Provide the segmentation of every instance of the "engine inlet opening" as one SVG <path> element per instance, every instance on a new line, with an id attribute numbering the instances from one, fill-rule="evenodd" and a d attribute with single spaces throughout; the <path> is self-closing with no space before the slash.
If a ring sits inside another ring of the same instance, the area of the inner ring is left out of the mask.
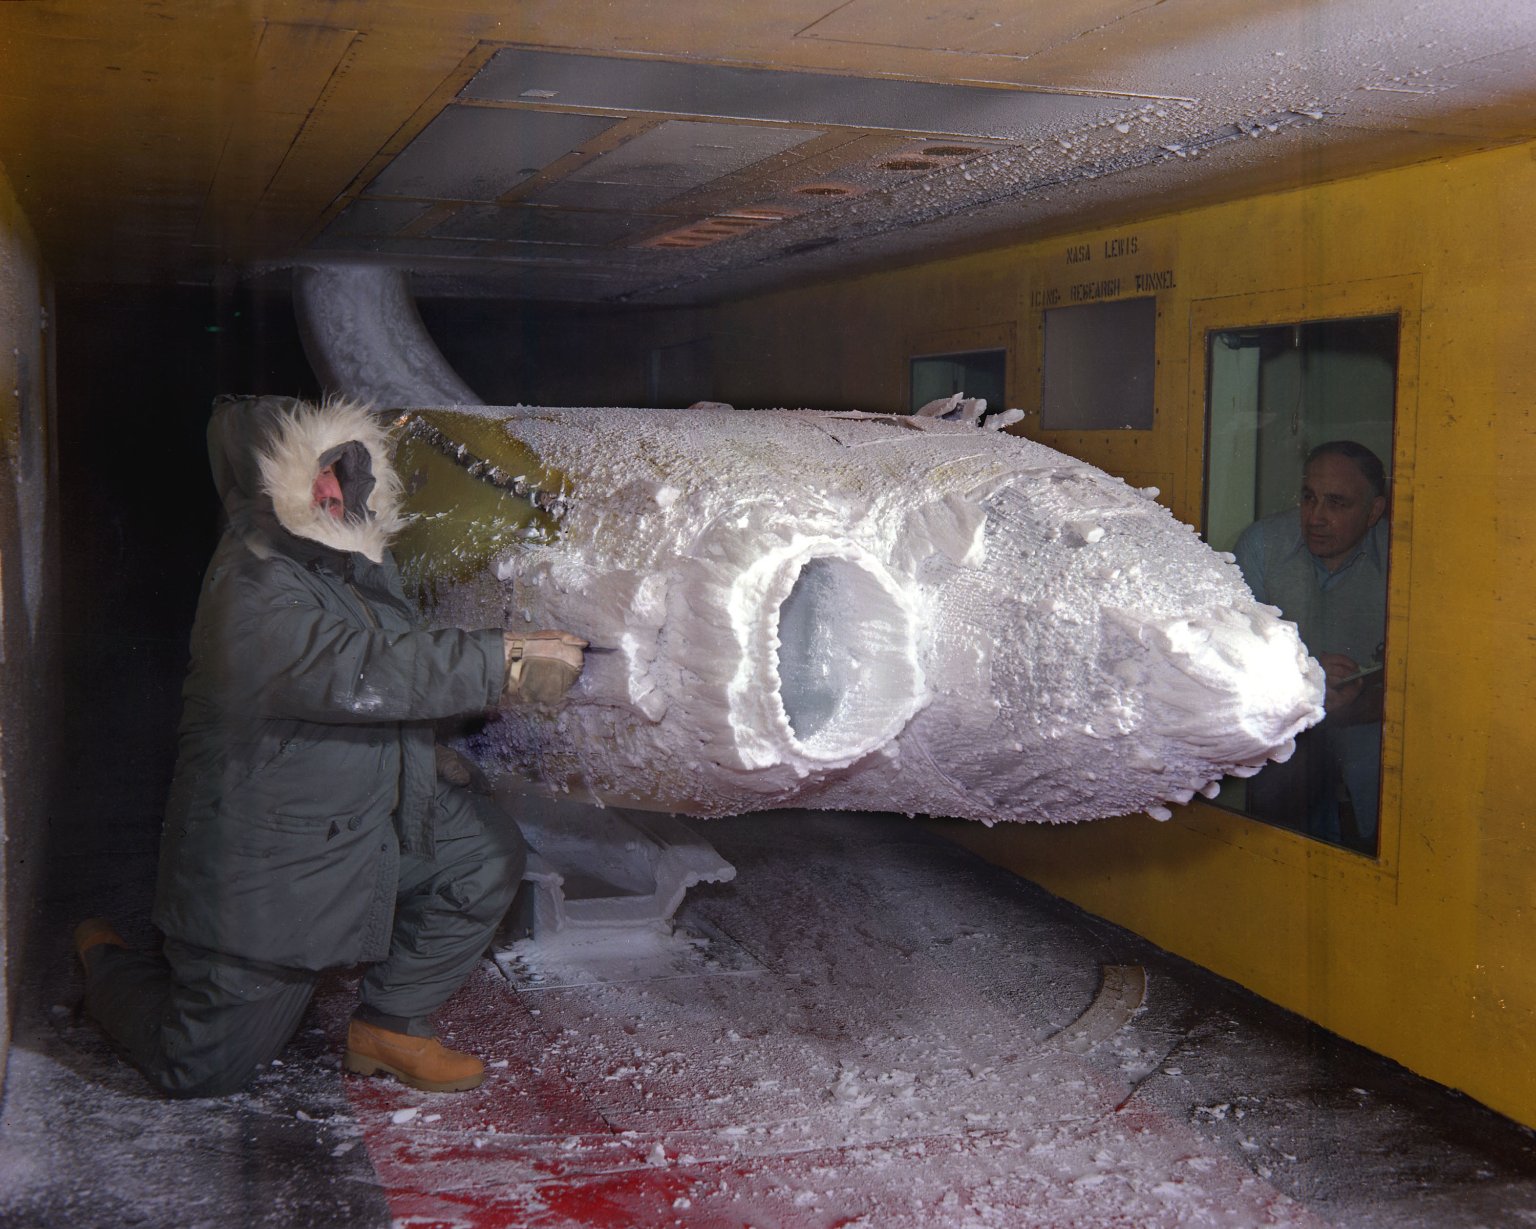
<path id="1" fill-rule="evenodd" d="M 920 686 L 911 615 L 879 577 L 850 558 L 818 557 L 806 560 L 779 611 L 777 665 L 783 706 L 795 739 L 807 750 L 823 755 L 840 755 L 874 748 L 899 731 L 913 711 L 915 694 Z"/>

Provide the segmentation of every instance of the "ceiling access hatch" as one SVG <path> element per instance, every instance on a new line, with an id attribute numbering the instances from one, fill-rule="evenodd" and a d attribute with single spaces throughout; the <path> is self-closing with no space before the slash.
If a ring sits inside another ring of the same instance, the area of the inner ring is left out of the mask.
<path id="1" fill-rule="evenodd" d="M 1045 92 L 995 85 L 965 85 L 737 67 L 717 64 L 614 58 L 507 48 L 499 50 L 459 94 L 464 99 L 626 113 L 672 114 L 865 130 L 1020 140 L 1067 123 L 1092 121 L 1124 109 L 1124 99 Z"/>
<path id="2" fill-rule="evenodd" d="M 367 186 L 367 195 L 493 202 L 557 160 L 621 121 L 614 117 L 449 105 Z"/>
<path id="3" fill-rule="evenodd" d="M 823 135 L 820 130 L 700 121 L 670 120 L 662 123 L 532 194 L 528 199 L 541 204 L 603 208 L 640 209 L 652 207 Z"/>
<path id="4" fill-rule="evenodd" d="M 635 212 L 630 213 L 595 210 L 561 210 L 528 205 L 467 205 L 434 227 L 430 235 L 436 239 L 476 239 L 489 241 L 602 246 L 628 241 L 675 220 L 664 215 Z"/>
<path id="5" fill-rule="evenodd" d="M 370 237 L 386 237 L 395 235 L 423 217 L 433 208 L 431 204 L 418 201 L 382 199 L 356 199 L 330 222 L 325 231 L 326 237 L 336 240 L 347 240 Z"/>

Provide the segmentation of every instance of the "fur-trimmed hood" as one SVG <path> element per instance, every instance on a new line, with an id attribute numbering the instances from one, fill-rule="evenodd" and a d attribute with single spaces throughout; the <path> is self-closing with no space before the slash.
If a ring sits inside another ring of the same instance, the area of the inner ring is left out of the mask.
<path id="1" fill-rule="evenodd" d="M 367 405 L 334 398 L 318 405 L 287 398 L 266 397 L 220 401 L 216 406 L 208 427 L 210 460 L 215 482 L 232 526 L 253 547 L 280 547 L 283 533 L 342 552 L 358 552 L 377 564 L 403 521 L 399 511 L 401 484 L 390 462 L 390 441 L 385 427 Z M 348 499 L 348 517 L 339 521 L 312 503 L 313 484 L 321 468 L 340 452 L 362 463 L 353 478 L 363 499 Z"/>

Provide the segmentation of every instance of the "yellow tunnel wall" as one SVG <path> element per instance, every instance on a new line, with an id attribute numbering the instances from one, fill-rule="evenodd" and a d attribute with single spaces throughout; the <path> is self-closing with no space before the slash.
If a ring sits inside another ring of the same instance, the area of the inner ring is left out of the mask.
<path id="1" fill-rule="evenodd" d="M 1536 359 L 1536 144 L 1397 170 L 722 306 L 715 317 L 716 395 L 740 405 L 792 404 L 877 410 L 904 409 L 911 355 L 1001 346 L 1008 349 L 1009 404 L 1028 411 L 1024 432 L 1142 485 L 1155 485 L 1177 517 L 1201 523 L 1207 329 L 1398 312 L 1401 317 L 1380 858 L 1370 859 L 1197 802 L 1160 825 L 1144 815 L 1062 827 L 943 824 L 946 833 L 1051 890 L 1338 1032 L 1530 1125 L 1536 1125 L 1536 857 L 1530 777 L 1536 741 Z M 1042 307 L 1101 296 L 1129 298 L 1156 288 L 1155 427 L 1147 431 L 1052 433 L 1039 430 Z"/>

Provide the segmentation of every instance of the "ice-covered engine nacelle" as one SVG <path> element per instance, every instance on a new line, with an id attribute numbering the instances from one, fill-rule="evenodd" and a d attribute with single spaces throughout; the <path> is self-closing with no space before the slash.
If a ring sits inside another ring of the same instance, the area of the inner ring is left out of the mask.
<path id="1" fill-rule="evenodd" d="M 1253 600 L 1238 571 L 1149 496 L 1087 465 L 1026 439 L 939 419 L 790 410 L 478 407 L 411 412 L 402 419 L 398 462 L 416 519 L 396 550 L 436 624 L 573 629 L 594 645 L 581 680 L 558 708 L 508 708 L 471 741 L 487 768 L 518 774 L 559 795 L 710 817 L 785 806 L 897 811 L 983 820 L 1072 821 L 1146 810 L 1158 818 L 1228 774 L 1248 775 L 1291 752 L 1294 735 L 1321 718 L 1322 677 L 1290 624 Z"/>

